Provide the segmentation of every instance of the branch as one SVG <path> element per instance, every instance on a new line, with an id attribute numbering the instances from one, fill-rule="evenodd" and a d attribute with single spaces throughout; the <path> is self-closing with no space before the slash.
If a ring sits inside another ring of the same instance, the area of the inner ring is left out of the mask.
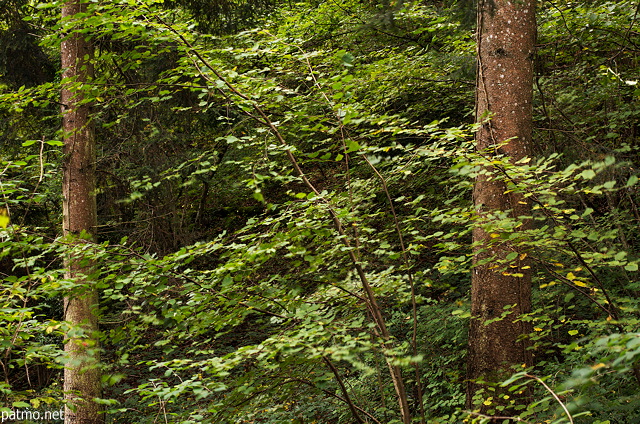
<path id="1" fill-rule="evenodd" d="M 334 375 L 339 386 L 343 394 L 345 401 L 348 405 L 355 420 L 360 424 L 364 424 L 364 422 L 357 412 L 355 407 L 341 378 L 337 369 L 329 359 L 325 356 L 323 356 L 322 359 L 327 364 Z"/>
<path id="2" fill-rule="evenodd" d="M 541 384 L 547 389 L 560 405 L 564 411 L 568 418 L 571 424 L 573 424 L 574 423 L 572 415 L 569 412 L 564 404 L 560 399 L 556 393 L 541 379 L 533 375 L 528 374 L 524 374 L 526 378 L 527 377 L 533 379 L 537 381 Z"/>

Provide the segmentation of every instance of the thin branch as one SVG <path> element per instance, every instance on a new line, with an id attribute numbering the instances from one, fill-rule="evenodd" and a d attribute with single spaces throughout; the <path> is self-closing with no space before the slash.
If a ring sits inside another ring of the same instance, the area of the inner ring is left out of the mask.
<path id="1" fill-rule="evenodd" d="M 412 333 L 411 344 L 414 356 L 418 355 L 417 344 L 417 307 L 415 283 L 413 278 L 413 274 L 411 270 L 402 232 L 392 199 L 388 189 L 386 180 L 374 165 L 369 160 L 366 155 L 361 155 L 374 172 L 381 182 L 383 189 L 388 201 L 393 218 L 395 229 L 399 239 L 403 261 L 405 265 L 410 285 L 412 309 Z M 425 420 L 425 414 L 421 378 L 421 374 L 419 364 L 415 365 L 417 396 L 421 414 L 421 422 L 424 424 Z"/>
<path id="2" fill-rule="evenodd" d="M 328 396 L 335 398 L 341 401 L 346 403 L 346 400 L 342 397 L 329 390 L 320 388 L 313 383 L 307 380 L 299 378 L 292 378 L 291 381 L 296 381 L 302 383 L 319 390 Z M 367 411 L 356 405 L 354 405 L 355 409 L 356 409 L 360 412 L 365 415 L 375 423 L 378 424 L 383 424 L 369 413 Z"/>
<path id="3" fill-rule="evenodd" d="M 589 294 L 584 291 L 574 284 L 572 281 L 558 273 L 554 270 L 550 268 L 548 264 L 544 261 L 539 261 L 546 270 L 553 276 L 559 279 L 561 283 L 585 296 L 589 300 L 593 302 L 597 306 L 607 313 L 607 315 L 611 316 L 611 313 L 608 309 Z"/>
<path id="4" fill-rule="evenodd" d="M 358 413 L 349 395 L 347 390 L 337 369 L 331 361 L 325 356 L 323 356 L 322 359 L 328 366 L 334 375 L 337 382 L 343 394 L 345 400 L 355 420 L 359 423 L 364 424 L 364 422 Z"/>
<path id="5" fill-rule="evenodd" d="M 524 375 L 527 377 L 533 379 L 537 381 L 544 386 L 546 390 L 550 392 L 551 394 L 561 406 L 568 418 L 571 424 L 575 423 L 574 422 L 572 416 L 564 404 L 553 390 L 541 379 L 533 375 L 527 374 Z"/>
<path id="6" fill-rule="evenodd" d="M 319 191 L 308 178 L 301 167 L 283 136 L 258 102 L 241 93 L 235 86 L 225 79 L 220 72 L 209 63 L 182 34 L 159 17 L 156 18 L 173 33 L 189 48 L 189 52 L 201 61 L 204 66 L 208 69 L 236 96 L 250 103 L 258 117 L 248 114 L 267 127 L 282 146 L 287 147 L 286 155 L 295 172 L 311 192 L 315 195 L 314 201 L 325 205 L 332 219 L 334 226 L 346 248 L 347 253 L 359 279 L 367 299 L 367 308 L 382 336 L 384 342 L 388 343 L 392 337 L 386 325 L 382 312 L 370 283 L 359 260 L 354 253 L 354 249 L 349 241 L 343 225 L 336 211 L 327 199 L 321 195 Z M 401 370 L 398 365 L 393 365 L 389 357 L 387 362 L 398 399 L 403 424 L 410 424 L 411 416 Z M 197 62 L 193 65 L 198 69 Z M 219 87 L 218 91 L 223 92 Z"/>

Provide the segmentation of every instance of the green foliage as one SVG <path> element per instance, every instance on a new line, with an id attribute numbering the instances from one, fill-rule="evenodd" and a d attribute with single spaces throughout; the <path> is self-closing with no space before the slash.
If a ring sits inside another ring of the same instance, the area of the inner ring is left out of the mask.
<path id="1" fill-rule="evenodd" d="M 78 248 L 99 266 L 91 277 L 100 290 L 105 402 L 110 422 L 281 422 L 353 423 L 355 410 L 364 422 L 398 422 L 398 404 L 388 364 L 401 366 L 414 418 L 424 409 L 426 422 L 486 422 L 490 419 L 464 409 L 465 354 L 473 226 L 484 228 L 495 245 L 510 245 L 513 252 L 491 260 L 498 271 L 517 276 L 516 262 L 527 257 L 535 271 L 534 312 L 519 319 L 531 321 L 535 366 L 502 383 L 512 392 L 531 391 L 531 402 L 518 413 L 526 422 L 637 422 L 638 405 L 638 242 L 636 55 L 629 37 L 637 32 L 634 4 L 623 0 L 541 5 L 536 112 L 536 157 L 512 163 L 498 151 L 475 151 L 470 123 L 473 108 L 474 48 L 468 23 L 442 2 L 365 2 L 347 1 L 286 4 L 258 3 L 271 11 L 270 20 L 260 21 L 245 2 L 232 11 L 231 2 L 214 2 L 222 16 L 198 15 L 200 27 L 226 31 L 258 21 L 262 28 L 218 37 L 196 31 L 188 17 L 204 5 L 196 2 L 92 2 L 80 30 L 96 42 L 96 80 L 84 87 L 94 105 L 99 152 L 98 173 L 99 243 L 77 245 L 60 238 L 58 81 L 25 74 L 24 88 L 0 85 L 0 111 L 3 115 L 1 197 L 10 222 L 0 232 L 2 292 L 0 343 L 4 378 L 0 390 L 4 405 L 59 406 L 61 397 L 62 337 L 82 332 L 61 321 L 61 296 L 84 291 L 87 286 L 65 279 L 61 258 Z M 510 218 L 508 212 L 477 216 L 469 200 L 476 176 L 503 181 L 507 191 L 522 193 L 532 207 L 532 216 Z M 61 34 L 71 30 L 71 22 L 51 23 L 58 3 L 41 4 L 27 22 L 42 22 L 43 39 L 39 52 L 54 64 Z M 373 317 L 360 269 L 380 304 L 391 338 L 385 341 Z M 498 387 L 487 386 L 476 404 L 494 405 Z M 41 369 L 46 380 L 25 379 L 25 373 Z"/>

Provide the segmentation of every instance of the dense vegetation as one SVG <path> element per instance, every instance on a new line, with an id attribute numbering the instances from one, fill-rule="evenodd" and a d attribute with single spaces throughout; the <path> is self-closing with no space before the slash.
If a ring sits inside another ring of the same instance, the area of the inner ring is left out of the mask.
<path id="1" fill-rule="evenodd" d="M 96 286 L 99 293 L 99 349 L 106 423 L 401 423 L 402 389 L 414 422 L 636 423 L 640 421 L 640 324 L 638 148 L 640 133 L 640 3 L 632 0 L 540 2 L 535 63 L 532 156 L 515 162 L 500 151 L 476 150 L 474 117 L 476 74 L 475 5 L 468 1 L 315 0 L 294 2 L 260 0 L 90 1 L 87 14 L 60 20 L 61 2 L 0 1 L 0 227 L 0 396 L 2 413 L 18 409 L 59 410 L 63 401 L 62 369 L 70 364 L 63 351 L 64 337 L 94 339 L 81 326 L 64 320 L 63 299 Z M 512 254 L 491 259 L 499 273 L 515 275 L 513 262 L 526 259 L 533 270 L 533 311 L 518 318 L 531 325 L 530 341 L 534 364 L 521 364 L 499 385 L 490 382 L 465 406 L 465 391 L 474 226 L 480 226 L 497 242 L 515 246 Z M 62 143 L 60 90 L 65 81 L 60 64 L 60 41 L 74 32 L 89 38 L 95 50 L 93 80 L 73 86 L 91 103 L 97 150 L 97 242 L 80 244 L 75 236 L 62 236 Z M 471 201 L 474 182 L 489 175 L 531 202 L 531 216 L 514 218 L 505 213 L 480 217 Z M 68 279 L 65 257 L 93 265 L 85 279 Z"/>

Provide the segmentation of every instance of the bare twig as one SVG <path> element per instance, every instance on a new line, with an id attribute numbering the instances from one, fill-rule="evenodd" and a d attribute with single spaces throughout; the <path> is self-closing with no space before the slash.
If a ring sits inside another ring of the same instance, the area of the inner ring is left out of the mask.
<path id="1" fill-rule="evenodd" d="M 538 377 L 529 374 L 525 374 L 526 377 L 533 379 L 537 381 L 544 386 L 547 391 L 549 391 L 554 398 L 560 405 L 564 411 L 571 424 L 575 423 L 574 422 L 572 416 L 564 404 L 558 396 L 543 380 Z"/>

